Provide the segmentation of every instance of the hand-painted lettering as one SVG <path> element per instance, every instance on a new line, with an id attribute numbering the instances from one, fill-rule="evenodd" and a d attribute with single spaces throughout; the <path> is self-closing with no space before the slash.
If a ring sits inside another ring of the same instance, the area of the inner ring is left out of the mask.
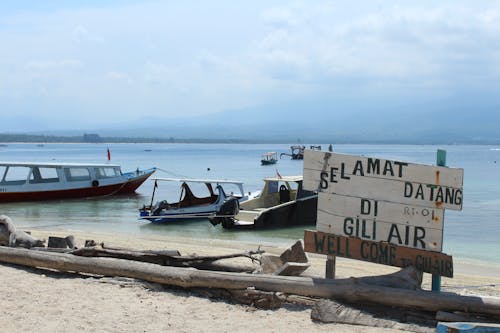
<path id="1" fill-rule="evenodd" d="M 405 198 L 412 198 L 424 201 L 427 201 L 439 203 L 443 203 L 460 206 L 462 203 L 462 190 L 438 185 L 428 184 L 424 186 L 423 184 L 417 184 L 409 182 L 405 182 L 403 194 Z"/>

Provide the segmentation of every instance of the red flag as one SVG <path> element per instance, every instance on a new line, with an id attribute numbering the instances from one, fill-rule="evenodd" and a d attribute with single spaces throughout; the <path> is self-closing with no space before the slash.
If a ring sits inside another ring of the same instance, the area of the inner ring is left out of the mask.
<path id="1" fill-rule="evenodd" d="M 111 156 L 110 151 L 108 147 L 107 150 L 107 158 L 109 162 L 111 158 Z"/>

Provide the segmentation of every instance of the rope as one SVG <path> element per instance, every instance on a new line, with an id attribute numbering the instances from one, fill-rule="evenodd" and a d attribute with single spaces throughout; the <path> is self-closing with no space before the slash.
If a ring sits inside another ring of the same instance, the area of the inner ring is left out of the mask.
<path id="1" fill-rule="evenodd" d="M 158 168 L 156 168 L 156 170 L 161 171 L 170 175 L 177 178 L 193 178 L 191 177 L 190 177 L 177 173 L 169 171 L 164 169 Z"/>

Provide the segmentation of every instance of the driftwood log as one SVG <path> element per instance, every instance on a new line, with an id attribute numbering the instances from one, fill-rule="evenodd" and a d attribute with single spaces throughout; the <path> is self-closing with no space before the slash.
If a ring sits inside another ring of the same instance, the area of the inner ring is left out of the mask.
<path id="1" fill-rule="evenodd" d="M 228 265 L 215 262 L 224 259 L 228 259 L 242 257 L 246 257 L 255 260 L 254 255 L 264 253 L 260 250 L 254 251 L 249 251 L 242 253 L 214 256 L 198 256 L 194 255 L 186 256 L 181 256 L 177 250 L 161 250 L 157 251 L 151 250 L 134 250 L 122 248 L 98 247 L 86 247 L 74 250 L 68 253 L 78 256 L 87 257 L 104 257 L 131 260 L 156 264 L 166 266 L 187 267 L 191 267 L 204 270 L 214 270 L 232 272 L 252 272 L 255 268 L 248 266 L 244 266 Z"/>
<path id="2" fill-rule="evenodd" d="M 146 263 L 110 258 L 89 258 L 59 253 L 48 253 L 15 248 L 0 247 L 0 261 L 8 263 L 43 268 L 48 268 L 66 272 L 89 273 L 108 276 L 120 276 L 140 279 L 151 282 L 188 288 L 193 287 L 200 287 L 243 290 L 252 287 L 258 290 L 279 292 L 298 295 L 338 299 L 353 303 L 370 303 L 401 307 L 422 309 L 435 312 L 440 311 L 460 311 L 470 313 L 481 313 L 500 317 L 500 300 L 494 298 L 465 296 L 449 293 L 440 293 L 418 290 L 399 289 L 381 286 L 375 286 L 362 283 L 355 279 L 342 279 L 332 280 L 317 278 L 281 276 L 269 275 L 254 275 L 242 273 L 203 271 L 189 268 L 162 266 Z"/>
<path id="3" fill-rule="evenodd" d="M 36 247 L 44 247 L 44 241 L 36 238 L 32 236 L 27 232 L 20 230 L 16 229 L 12 221 L 8 216 L 4 215 L 0 215 L 0 245 L 7 245 L 13 247 L 23 247 L 27 248 Z"/>
<path id="4" fill-rule="evenodd" d="M 436 320 L 432 320 L 421 318 L 410 318 L 410 316 L 400 309 L 387 311 L 375 311 L 372 309 L 367 310 L 354 308 L 350 306 L 329 300 L 320 300 L 312 307 L 311 318 L 314 320 L 326 323 L 337 323 L 387 328 L 391 328 L 422 333 L 435 332 Z"/>
<path id="5" fill-rule="evenodd" d="M 262 273 L 269 274 L 293 276 L 298 276 L 306 270 L 310 265 L 308 258 L 303 248 L 301 240 L 299 240 L 288 249 L 283 252 L 280 256 L 272 255 L 263 255 L 260 260 Z"/>

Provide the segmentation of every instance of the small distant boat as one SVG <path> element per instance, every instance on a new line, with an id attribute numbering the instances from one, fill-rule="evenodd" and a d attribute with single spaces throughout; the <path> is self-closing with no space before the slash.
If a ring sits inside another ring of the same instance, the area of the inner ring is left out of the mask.
<path id="1" fill-rule="evenodd" d="M 206 219 L 215 215 L 215 212 L 224 204 L 242 202 L 248 199 L 250 194 L 245 194 L 243 187 L 243 183 L 238 181 L 205 179 L 173 178 L 155 178 L 152 197 L 149 205 L 144 205 L 140 210 L 140 218 L 151 222 L 160 223 L 183 220 L 196 219 Z M 167 202 L 167 200 L 161 200 L 153 204 L 156 190 L 161 182 L 180 182 L 180 198 L 178 202 Z M 204 196 L 199 196 L 201 193 L 194 194 L 192 189 L 195 184 L 204 184 Z"/>
<path id="2" fill-rule="evenodd" d="M 119 165 L 105 164 L 57 163 L 0 162 L 0 202 L 35 201 L 59 199 L 79 198 L 125 194 L 133 193 L 157 168 L 153 168 L 142 171 L 138 169 L 132 172 L 122 173 Z"/>
<path id="3" fill-rule="evenodd" d="M 214 217 L 210 218 L 210 222 L 214 225 L 221 224 L 225 229 L 242 228 L 250 228 L 255 229 L 284 227 L 300 225 L 315 225 L 316 223 L 318 194 L 312 191 L 307 191 L 302 188 L 303 176 L 280 176 L 278 177 L 270 177 L 264 179 L 264 187 L 259 196 L 255 198 L 242 202 L 237 206 L 230 204 L 224 205 L 219 209 Z"/>
<path id="4" fill-rule="evenodd" d="M 261 164 L 262 165 L 269 165 L 276 164 L 278 160 L 277 157 L 277 153 L 275 152 L 267 152 L 262 155 Z"/>

